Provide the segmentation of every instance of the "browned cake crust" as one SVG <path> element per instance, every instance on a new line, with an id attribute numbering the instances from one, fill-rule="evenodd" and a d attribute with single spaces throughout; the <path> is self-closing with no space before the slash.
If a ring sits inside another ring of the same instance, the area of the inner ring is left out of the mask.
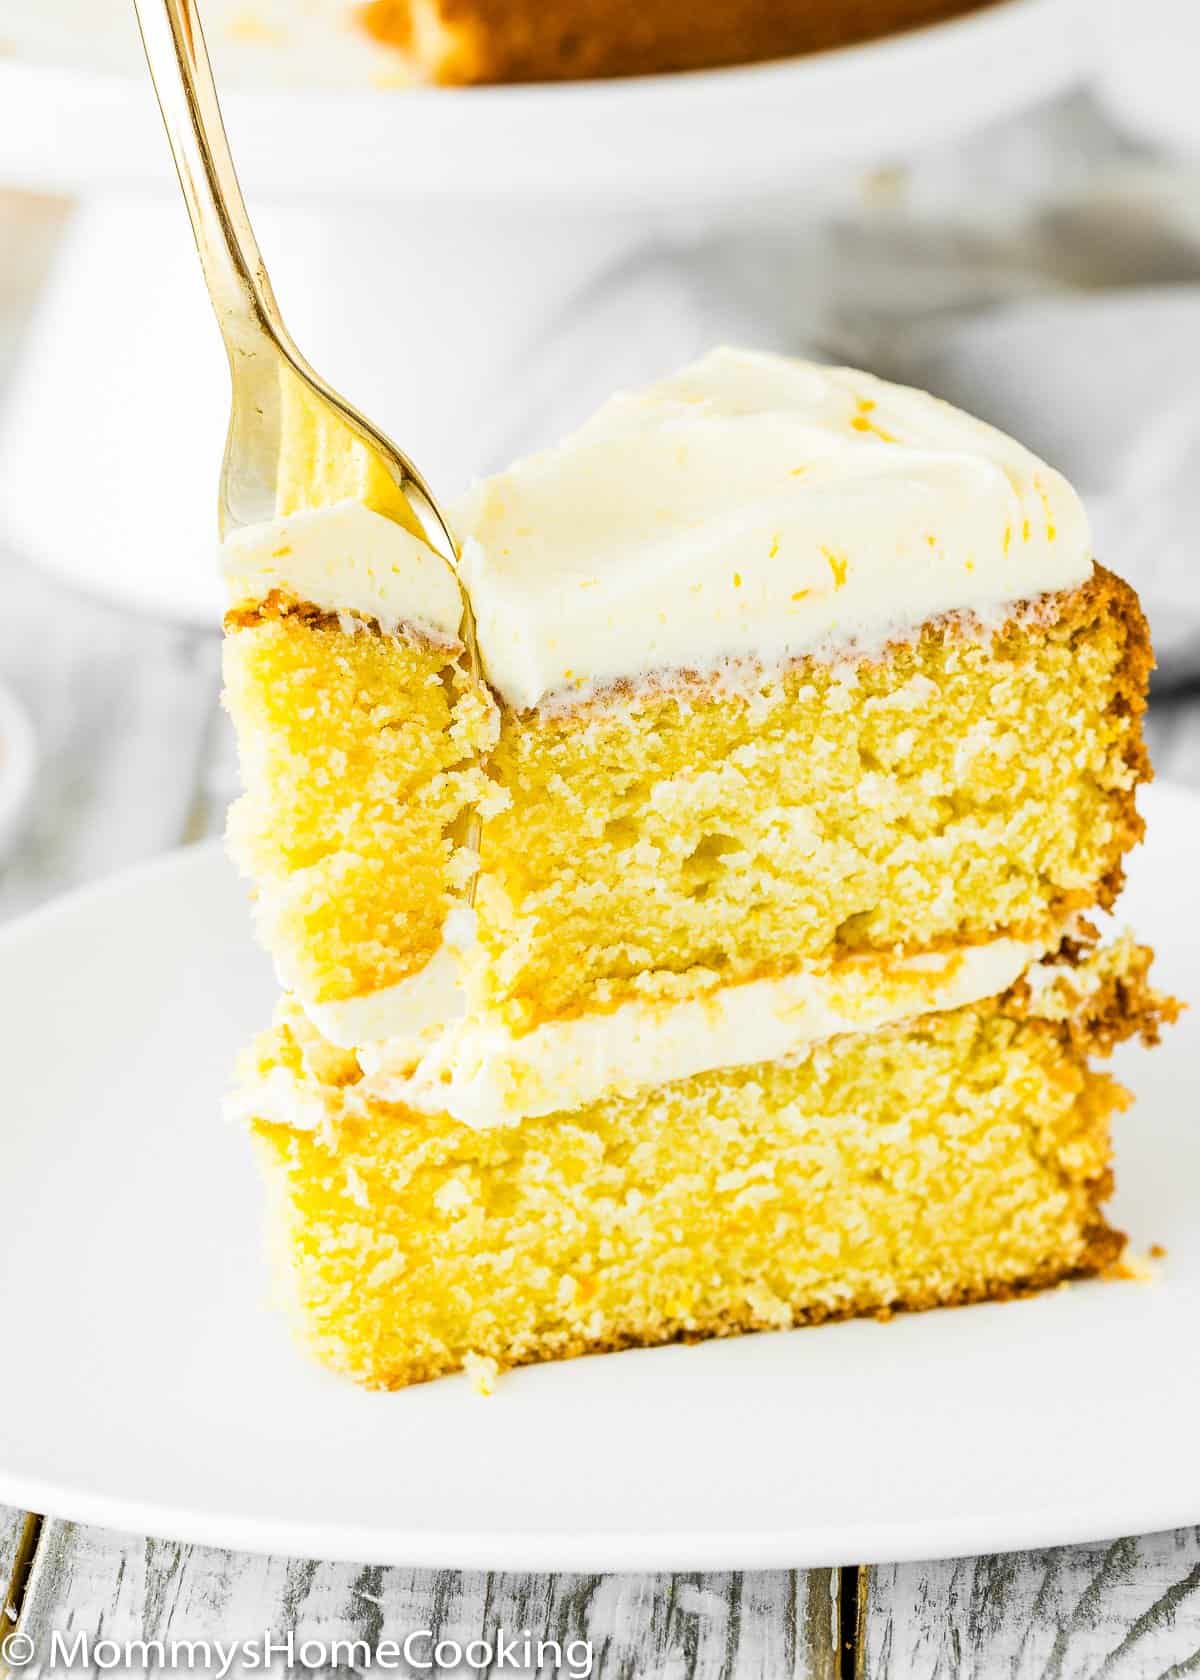
<path id="1" fill-rule="evenodd" d="M 424 73 L 445 84 L 546 81 L 626 76 L 699 69 L 785 57 L 835 48 L 946 19 L 983 7 L 987 0 L 720 0 L 719 4 L 685 5 L 679 0 L 494 0 L 440 0 L 427 8 L 438 24 L 436 57 L 423 47 L 427 34 L 413 22 L 426 0 L 367 0 L 360 10 L 365 26 L 376 38 L 413 51 Z"/>
<path id="2" fill-rule="evenodd" d="M 1087 1232 L 1085 1249 L 1074 1265 L 1048 1264 L 1020 1280 L 986 1283 L 977 1287 L 913 1293 L 884 1307 L 866 1311 L 853 1303 L 842 1308 L 793 1308 L 789 1328 L 797 1329 L 867 1317 L 886 1323 L 901 1314 L 1022 1299 L 1079 1279 L 1121 1275 L 1119 1270 L 1128 1240 L 1126 1234 L 1108 1225 L 1099 1204 L 1113 1193 L 1111 1175 L 1096 1199 L 1095 1223 Z M 650 1333 L 638 1330 L 592 1337 L 582 1333 L 556 1343 L 552 1355 L 536 1351 L 518 1353 L 507 1368 L 587 1356 L 643 1348 L 690 1345 L 763 1332 L 764 1325 L 748 1306 L 743 1311 L 720 1314 L 701 1327 Z M 382 1375 L 365 1385 L 393 1390 L 442 1378 L 462 1368 L 459 1360 L 445 1359 L 423 1365 L 411 1365 L 395 1375 Z"/>
<path id="3" fill-rule="evenodd" d="M 1083 1278 L 1118 1276 L 1127 1236 L 1109 1226 L 1098 1208 L 1095 1227 L 1088 1234 L 1088 1245 L 1078 1262 L 1072 1266 L 1048 1265 L 1022 1280 L 920 1295 L 915 1293 L 886 1307 L 867 1311 L 853 1304 L 839 1309 L 793 1309 L 789 1328 L 798 1329 L 868 1317 L 885 1324 L 901 1314 L 1022 1299 Z M 649 1333 L 637 1330 L 594 1337 L 582 1334 L 556 1342 L 552 1354 L 539 1351 L 520 1352 L 503 1369 L 637 1349 L 683 1345 L 689 1346 L 762 1332 L 765 1327 L 748 1308 L 715 1317 L 701 1328 Z M 448 1376 L 463 1368 L 457 1358 L 410 1364 L 397 1373 L 379 1373 L 362 1381 L 364 1386 L 394 1391 Z"/>
<path id="4" fill-rule="evenodd" d="M 1125 580 L 1097 565 L 1092 579 L 1078 593 L 1085 603 L 1077 635 L 1111 632 L 1120 637 L 1123 653 L 1115 678 L 1113 709 L 1136 725 L 1127 732 L 1124 759 L 1131 774 L 1131 785 L 1121 799 L 1114 827 L 1115 859 L 1101 886 L 1098 902 L 1104 910 L 1112 907 L 1124 884 L 1124 855 L 1143 838 L 1145 825 L 1136 808 L 1137 786 L 1154 778 L 1140 723 L 1146 710 L 1150 676 L 1155 664 L 1148 625 L 1135 590 Z"/>
<path id="5" fill-rule="evenodd" d="M 292 621 L 312 629 L 341 630 L 347 616 L 299 599 L 280 589 L 273 589 L 260 600 L 240 604 L 227 610 L 222 621 L 225 634 L 231 634 L 266 623 Z M 460 662 L 465 664 L 465 654 L 458 643 L 451 644 L 419 625 L 402 620 L 387 633 L 420 643 L 453 649 Z M 350 614 L 360 632 L 377 636 L 384 634 L 377 620 L 360 618 Z"/>

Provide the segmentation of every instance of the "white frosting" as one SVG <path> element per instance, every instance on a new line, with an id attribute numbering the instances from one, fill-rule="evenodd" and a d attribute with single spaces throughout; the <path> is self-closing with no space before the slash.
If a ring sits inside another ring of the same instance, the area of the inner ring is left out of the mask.
<path id="1" fill-rule="evenodd" d="M 439 1028 L 462 1012 L 458 978 L 458 965 L 453 952 L 443 943 L 423 968 L 400 982 L 376 992 L 323 1003 L 303 1002 L 305 1013 L 323 1037 L 336 1046 L 347 1049 L 398 1037 L 416 1044 L 433 1028 Z"/>
<path id="2" fill-rule="evenodd" d="M 778 659 L 847 646 L 876 646 L 936 615 L 966 608 L 985 615 L 1029 597 L 1077 585 L 1091 573 L 1090 536 L 1080 500 L 1062 478 L 1011 439 L 929 395 L 858 373 L 761 354 L 720 350 L 643 392 L 615 397 L 574 437 L 476 486 L 461 513 L 462 571 L 475 612 L 481 653 L 491 684 L 515 708 L 654 672 L 712 669 L 729 658 Z"/>
<path id="3" fill-rule="evenodd" d="M 642 392 L 616 396 L 576 435 L 474 487 L 460 513 L 461 573 L 474 609 L 482 658 L 492 686 L 517 709 L 651 674 L 712 670 L 728 660 L 778 661 L 792 655 L 876 648 L 934 616 L 961 610 L 992 618 L 1017 602 L 1082 583 L 1091 571 L 1089 530 L 1080 500 L 1063 478 L 1005 435 L 924 393 L 854 372 L 763 354 L 720 350 Z M 390 628 L 407 621 L 453 638 L 460 625 L 460 592 L 448 565 L 402 526 L 353 500 L 236 532 L 225 544 L 224 570 L 235 603 L 281 589 L 329 611 L 352 611 Z"/>
<path id="4" fill-rule="evenodd" d="M 299 1131 L 318 1131 L 327 1123 L 329 1116 L 326 1098 L 320 1087 L 297 1078 L 295 1073 L 281 1066 L 275 1066 L 240 1082 L 226 1097 L 223 1104 L 224 1117 L 232 1124 L 249 1124 L 255 1121 L 275 1122 Z"/>
<path id="5" fill-rule="evenodd" d="M 259 601 L 276 589 L 331 613 L 348 612 L 378 621 L 383 630 L 393 631 L 402 621 L 449 641 L 458 639 L 462 610 L 460 589 L 447 562 L 397 522 L 353 499 L 236 530 L 227 537 L 222 547 L 222 569 L 232 604 Z"/>
<path id="6" fill-rule="evenodd" d="M 363 1093 L 431 1112 L 444 1112 L 477 1129 L 579 1107 L 606 1094 L 627 1093 L 716 1068 L 777 1060 L 840 1032 L 869 1030 L 936 1010 L 952 1009 L 1004 991 L 1061 936 L 1034 945 L 1002 938 L 979 946 L 906 958 L 860 957 L 778 978 L 721 986 L 701 997 L 667 1004 L 630 1001 L 610 1011 L 551 1021 L 515 1038 L 496 1022 L 469 1016 L 450 1023 L 414 1067 L 411 1034 L 405 1026 L 392 1041 L 360 1046 L 359 1059 L 367 1076 Z"/>
<path id="7" fill-rule="evenodd" d="M 475 912 L 463 905 L 450 909 L 442 925 L 442 941 L 423 968 L 392 986 L 346 999 L 323 1002 L 301 1001 L 306 1015 L 324 1038 L 338 1047 L 348 1049 L 388 1041 L 393 1055 L 415 1055 L 432 1030 L 442 1028 L 463 1012 L 463 997 L 460 987 L 460 953 L 472 946 L 476 936 Z"/>

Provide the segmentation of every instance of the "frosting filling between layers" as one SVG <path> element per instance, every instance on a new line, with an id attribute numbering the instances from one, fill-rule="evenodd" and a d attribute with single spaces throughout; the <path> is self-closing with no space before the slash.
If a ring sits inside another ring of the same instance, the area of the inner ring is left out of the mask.
<path id="1" fill-rule="evenodd" d="M 497 1021 L 463 1015 L 421 1032 L 405 1014 L 399 987 L 360 1002 L 376 1008 L 375 1023 L 390 1029 L 373 1042 L 360 1040 L 357 1049 L 366 1094 L 430 1112 L 446 1113 L 477 1129 L 579 1107 L 603 1096 L 666 1083 L 715 1068 L 778 1060 L 839 1033 L 870 1030 L 931 1012 L 952 1009 L 1001 993 L 1061 940 L 1061 931 L 1036 943 L 1002 938 L 981 945 L 904 957 L 856 955 L 780 977 L 717 986 L 699 996 L 667 1003 L 627 1002 L 611 1010 L 546 1022 L 522 1035 L 513 1035 Z M 321 1029 L 320 1015 L 307 1005 L 308 1017 Z"/>
<path id="2" fill-rule="evenodd" d="M 463 1013 L 463 1001 L 460 986 L 460 955 L 475 939 L 475 916 L 466 906 L 457 906 L 448 913 L 442 925 L 442 941 L 421 969 L 389 987 L 344 999 L 321 1002 L 301 1001 L 305 1014 L 324 1038 L 339 1048 L 349 1049 L 389 1042 L 393 1058 L 415 1056 L 430 1036 Z M 285 990 L 292 990 L 285 976 L 280 976 Z"/>

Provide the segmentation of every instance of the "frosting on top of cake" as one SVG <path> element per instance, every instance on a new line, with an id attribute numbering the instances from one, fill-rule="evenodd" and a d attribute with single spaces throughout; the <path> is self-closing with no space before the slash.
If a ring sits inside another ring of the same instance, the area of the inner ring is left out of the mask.
<path id="1" fill-rule="evenodd" d="M 462 615 L 461 591 L 447 562 L 398 522 L 351 497 L 331 504 L 239 529 L 227 536 L 222 547 L 222 571 L 232 605 L 259 601 L 277 590 L 331 613 L 348 612 L 374 620 L 389 633 L 404 623 L 442 640 L 457 641 Z"/>
<path id="2" fill-rule="evenodd" d="M 461 510 L 462 572 L 476 617 L 481 654 L 491 685 L 515 708 L 576 696 L 619 682 L 680 671 L 712 671 L 730 659 L 773 663 L 792 655 L 874 648 L 940 614 L 970 610 L 986 618 L 1021 600 L 1081 584 L 1091 573 L 1090 534 L 1080 499 L 1063 478 L 1006 435 L 925 393 L 844 369 L 726 348 L 644 390 L 616 396 L 566 441 L 474 486 Z"/>
<path id="3" fill-rule="evenodd" d="M 858 372 L 766 354 L 720 349 L 643 391 L 618 395 L 564 442 L 474 486 L 458 513 L 462 576 L 473 607 L 483 664 L 492 687 L 515 709 L 572 701 L 614 684 L 718 669 L 731 660 L 771 665 L 793 655 L 868 652 L 942 614 L 965 611 L 995 621 L 1016 603 L 1083 583 L 1092 571 L 1090 533 L 1080 499 L 1064 479 L 1011 438 L 930 395 Z M 234 533 L 224 544 L 223 571 L 235 605 L 278 589 L 331 612 L 352 612 L 391 630 L 403 623 L 455 640 L 460 624 L 460 594 L 447 564 L 406 528 L 357 500 L 348 499 Z"/>

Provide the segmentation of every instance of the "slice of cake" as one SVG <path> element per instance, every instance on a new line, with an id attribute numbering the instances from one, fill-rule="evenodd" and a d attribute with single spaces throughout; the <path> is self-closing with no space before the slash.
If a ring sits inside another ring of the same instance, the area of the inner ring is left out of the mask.
<path id="1" fill-rule="evenodd" d="M 1109 1185 L 1108 1117 L 1120 1094 L 1086 1059 L 1170 1013 L 1129 942 L 1098 950 L 1084 913 L 1113 904 L 1125 851 L 1140 835 L 1134 788 L 1148 772 L 1139 727 L 1151 654 L 1133 591 L 1093 564 L 1083 509 L 1065 481 L 1014 442 L 930 397 L 848 371 L 721 351 L 647 391 L 615 399 L 572 439 L 476 488 L 460 512 L 461 573 L 472 602 L 487 685 L 472 682 L 463 657 L 455 580 L 385 502 L 296 425 L 280 519 L 229 544 L 228 695 L 242 748 L 247 790 L 230 823 L 237 855 L 258 884 L 258 921 L 289 995 L 278 1025 L 248 1058 L 238 1104 L 262 1139 L 289 1292 L 321 1357 L 367 1381 L 397 1385 L 484 1357 L 497 1363 L 1009 1292 L 1100 1267 L 1120 1250 L 1099 1209 Z"/>
<path id="2" fill-rule="evenodd" d="M 447 84 L 518 82 L 623 76 L 696 69 L 776 58 L 834 48 L 946 19 L 977 8 L 985 0 L 784 0 L 708 0 L 707 4 L 683 6 L 676 0 L 559 0 L 551 7 L 532 0 L 367 0 L 360 13 L 372 35 L 396 48 L 428 79 Z"/>

